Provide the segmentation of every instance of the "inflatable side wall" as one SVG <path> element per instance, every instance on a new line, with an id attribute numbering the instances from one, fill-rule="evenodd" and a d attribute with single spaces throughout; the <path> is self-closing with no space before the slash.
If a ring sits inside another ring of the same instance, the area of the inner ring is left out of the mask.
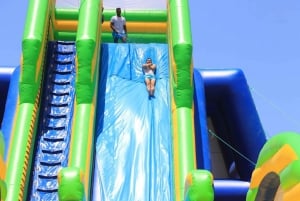
<path id="1" fill-rule="evenodd" d="M 6 200 L 25 200 L 26 194 L 28 191 L 28 178 L 30 174 L 30 167 L 32 160 L 33 144 L 34 144 L 39 111 L 41 87 L 41 82 L 43 74 L 43 68 L 46 56 L 46 52 L 48 39 L 49 25 L 50 21 L 49 14 L 53 8 L 51 2 L 52 1 L 29 1 L 27 16 L 25 26 L 22 43 L 21 68 L 19 87 L 19 93 L 18 102 L 16 106 L 16 112 L 14 116 L 12 130 L 10 136 L 10 141 L 7 160 L 6 184 L 8 187 Z"/>

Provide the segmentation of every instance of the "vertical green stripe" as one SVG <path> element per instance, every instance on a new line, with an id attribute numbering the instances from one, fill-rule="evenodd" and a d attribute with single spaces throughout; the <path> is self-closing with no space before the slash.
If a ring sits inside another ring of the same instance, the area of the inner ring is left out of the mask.
<path id="1" fill-rule="evenodd" d="M 100 13 L 99 0 L 86 0 L 81 3 L 78 26 L 76 42 L 77 54 L 78 68 L 76 86 L 76 98 L 78 104 L 83 103 L 91 103 L 94 95 L 94 91 L 95 81 L 93 79 L 95 75 L 92 75 L 92 62 L 94 58 L 95 51 L 99 51 L 97 45 L 99 44 L 98 37 L 99 32 L 98 32 L 100 24 L 99 19 Z M 95 56 L 98 57 L 98 53 Z"/>
<path id="2" fill-rule="evenodd" d="M 193 93 L 192 78 L 192 66 L 191 68 L 192 60 L 192 42 L 190 22 L 189 9 L 187 0 L 171 0 L 170 3 L 170 22 L 172 46 L 173 56 L 176 66 L 176 75 L 177 81 L 175 91 L 174 91 L 176 107 L 187 107 L 192 108 Z"/>
<path id="3" fill-rule="evenodd" d="M 42 65 L 40 71 L 37 70 L 38 68 L 37 64 L 39 57 L 41 51 L 46 51 L 41 49 L 47 36 L 48 17 L 50 7 L 49 6 L 49 1 L 29 0 L 28 8 L 23 37 L 22 44 L 23 63 L 19 86 L 20 94 L 19 92 L 20 105 L 18 106 L 14 130 L 9 156 L 9 161 L 7 165 L 7 172 L 5 180 L 7 184 L 7 196 L 6 201 L 14 201 L 25 198 L 19 197 L 20 194 L 25 193 L 22 195 L 26 196 L 28 185 L 28 180 L 30 169 L 26 172 L 26 179 L 23 188 L 21 184 L 22 173 L 24 165 L 28 165 L 27 169 L 30 168 L 32 153 L 32 147 L 30 148 L 29 159 L 25 164 L 26 148 L 28 142 L 34 142 L 35 130 L 33 130 L 33 139 L 29 139 L 30 129 L 31 123 L 34 129 L 36 128 L 36 119 L 32 119 L 38 114 L 34 114 L 33 110 L 38 91 L 42 72 Z"/>
<path id="4" fill-rule="evenodd" d="M 179 197 L 176 197 L 176 200 L 185 200 L 184 195 L 185 179 L 189 172 L 197 168 L 195 162 L 195 155 L 193 121 L 193 96 L 192 73 L 192 42 L 189 11 L 189 4 L 187 0 L 169 0 L 169 14 L 170 18 L 168 23 L 169 27 L 170 40 L 169 43 L 173 47 L 170 47 L 170 54 L 172 54 L 175 63 L 176 71 L 171 78 L 171 84 L 174 96 L 175 105 L 176 105 L 177 124 L 178 132 L 177 130 L 178 145 L 178 149 L 180 165 L 179 169 L 180 173 L 178 180 L 180 187 L 176 186 L 175 189 L 181 188 Z"/>
<path id="5" fill-rule="evenodd" d="M 79 168 L 84 174 L 85 181 L 89 182 L 84 184 L 87 191 L 85 194 L 85 200 L 90 200 L 90 192 L 92 165 L 93 158 L 94 144 L 92 135 L 94 134 L 95 120 L 92 111 L 95 99 L 98 79 L 99 62 L 98 62 L 100 54 L 100 24 L 99 22 L 101 10 L 99 0 L 86 0 L 81 2 L 76 40 L 76 54 L 77 60 L 76 99 L 74 123 L 74 129 L 72 135 L 72 142 L 71 146 L 72 152 L 70 158 L 70 166 Z M 88 160 L 87 156 L 92 158 Z"/>
<path id="6" fill-rule="evenodd" d="M 37 70 L 38 60 L 41 52 L 46 51 L 42 49 L 45 37 L 45 31 L 48 27 L 48 7 L 49 3 L 46 1 L 30 0 L 27 15 L 22 43 L 23 64 L 21 70 L 20 85 L 19 89 L 20 93 L 20 102 L 34 103 L 36 96 L 38 92 L 38 86 L 39 82 L 42 72 Z"/>
<path id="7" fill-rule="evenodd" d="M 180 162 L 179 173 L 179 179 L 180 197 L 175 199 L 178 200 L 183 200 L 184 194 L 184 190 L 186 175 L 187 177 L 188 173 L 196 168 L 195 160 L 194 143 L 194 138 L 192 124 L 191 125 L 192 119 L 192 113 L 191 109 L 187 108 L 178 108 L 176 111 L 177 116 L 178 120 L 178 126 L 177 124 L 178 129 L 177 134 L 178 132 L 178 147 L 179 159 L 176 159 Z"/>

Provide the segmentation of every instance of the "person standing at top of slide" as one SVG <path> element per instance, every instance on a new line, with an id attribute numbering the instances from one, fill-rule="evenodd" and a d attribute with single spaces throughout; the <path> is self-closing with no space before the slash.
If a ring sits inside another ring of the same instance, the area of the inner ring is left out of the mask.
<path id="1" fill-rule="evenodd" d="M 111 18 L 110 26 L 113 32 L 112 33 L 113 38 L 114 42 L 115 43 L 119 43 L 117 42 L 121 39 L 124 44 L 127 40 L 127 32 L 126 21 L 125 17 L 121 16 L 121 8 L 116 8 L 116 15 Z"/>

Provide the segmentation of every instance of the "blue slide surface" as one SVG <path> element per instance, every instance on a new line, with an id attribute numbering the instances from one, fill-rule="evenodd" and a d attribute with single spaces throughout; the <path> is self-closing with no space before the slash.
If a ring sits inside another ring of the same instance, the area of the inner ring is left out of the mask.
<path id="1" fill-rule="evenodd" d="M 96 157 L 93 195 L 93 200 L 160 200 L 164 201 L 173 200 L 173 189 L 172 180 L 173 176 L 172 159 L 172 144 L 169 78 L 168 47 L 166 44 L 112 44 L 102 44 L 101 57 L 101 70 L 98 91 L 97 121 L 96 142 Z M 149 98 L 144 81 L 142 69 L 142 65 L 149 56 L 157 66 L 156 74 L 157 78 L 155 94 L 155 98 Z"/>

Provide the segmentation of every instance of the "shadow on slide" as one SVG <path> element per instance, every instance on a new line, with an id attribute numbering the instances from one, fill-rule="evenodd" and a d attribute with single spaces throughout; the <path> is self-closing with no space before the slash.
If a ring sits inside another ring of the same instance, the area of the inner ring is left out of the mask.
<path id="1" fill-rule="evenodd" d="M 94 177 L 93 200 L 165 200 L 173 200 L 172 177 L 172 151 L 169 82 L 168 46 L 164 44 L 102 44 L 101 57 L 100 74 L 97 109 L 96 150 Z M 149 99 L 144 80 L 142 69 L 142 65 L 149 56 L 157 66 L 157 70 L 156 74 L 157 78 L 155 94 L 154 98 Z"/>

